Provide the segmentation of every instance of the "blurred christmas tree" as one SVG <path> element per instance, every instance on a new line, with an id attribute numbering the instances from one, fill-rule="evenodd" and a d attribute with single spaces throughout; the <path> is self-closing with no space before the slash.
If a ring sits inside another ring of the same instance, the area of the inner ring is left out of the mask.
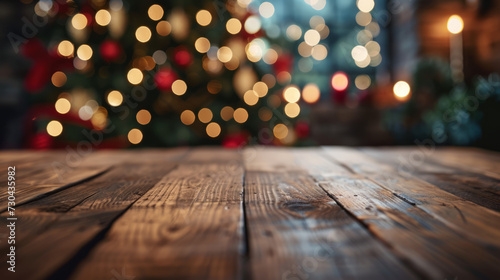
<path id="1" fill-rule="evenodd" d="M 238 146 L 248 141 L 251 136 L 259 143 L 290 144 L 307 135 L 308 127 L 302 123 L 294 130 L 293 120 L 300 114 L 300 90 L 293 86 L 288 86 L 291 80 L 291 56 L 269 46 L 261 27 L 260 18 L 246 7 L 248 1 L 233 1 L 183 0 L 155 2 L 151 1 L 94 0 L 88 1 L 38 1 L 34 8 L 37 15 L 47 20 L 47 24 L 40 29 L 36 37 L 23 45 L 23 54 L 34 61 L 25 81 L 25 88 L 33 94 L 33 104 L 27 130 L 28 146 L 37 148 L 62 147 L 88 141 L 99 147 L 126 147 L 132 144 L 148 146 L 170 146 L 186 144 L 221 143 L 227 146 Z"/>

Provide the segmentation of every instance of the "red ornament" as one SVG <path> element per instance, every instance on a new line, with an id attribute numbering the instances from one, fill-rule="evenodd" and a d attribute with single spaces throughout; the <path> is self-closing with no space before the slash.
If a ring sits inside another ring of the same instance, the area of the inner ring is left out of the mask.
<path id="1" fill-rule="evenodd" d="M 50 149 L 53 145 L 53 141 L 52 137 L 47 134 L 43 132 L 41 132 L 34 135 L 34 136 L 29 139 L 29 148 L 40 150 L 45 150 Z"/>
<path id="2" fill-rule="evenodd" d="M 22 54 L 31 59 L 33 62 L 32 66 L 26 76 L 24 81 L 25 87 L 30 93 L 37 93 L 49 82 L 52 74 L 57 71 L 62 70 L 69 70 L 73 68 L 72 60 L 58 55 L 55 49 L 49 52 L 38 39 L 31 39 L 23 45 L 21 50 Z"/>
<path id="3" fill-rule="evenodd" d="M 249 136 L 248 133 L 242 132 L 238 132 L 240 133 L 233 133 L 225 136 L 222 142 L 223 147 L 228 148 L 236 148 L 243 147 L 248 144 L 248 140 Z"/>
<path id="4" fill-rule="evenodd" d="M 174 58 L 174 62 L 179 66 L 185 68 L 189 66 L 190 66 L 193 61 L 193 56 L 185 47 L 181 46 L 175 50 Z"/>
<path id="5" fill-rule="evenodd" d="M 120 56 L 122 52 L 121 46 L 115 41 L 110 40 L 106 40 L 101 44 L 100 48 L 100 52 L 103 59 L 108 62 L 112 62 L 117 60 Z"/>
<path id="6" fill-rule="evenodd" d="M 156 84 L 158 89 L 168 91 L 170 91 L 173 83 L 177 78 L 177 75 L 172 69 L 168 68 L 163 68 L 159 70 L 155 74 L 154 78 L 155 84 Z"/>
<path id="7" fill-rule="evenodd" d="M 293 57 L 290 53 L 284 53 L 280 55 L 279 56 L 275 63 L 272 65 L 276 75 L 277 75 L 282 72 L 287 72 L 291 74 L 292 70 L 293 62 Z"/>
<path id="8" fill-rule="evenodd" d="M 309 135 L 310 131 L 310 129 L 309 124 L 303 121 L 298 121 L 295 127 L 295 132 L 298 138 L 305 138 Z"/>

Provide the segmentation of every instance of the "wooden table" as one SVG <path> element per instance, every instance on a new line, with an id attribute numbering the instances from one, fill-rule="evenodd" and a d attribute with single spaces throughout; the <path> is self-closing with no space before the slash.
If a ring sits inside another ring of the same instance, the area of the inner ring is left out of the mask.
<path id="1" fill-rule="evenodd" d="M 2 226 L 0 279 L 259 279 L 293 280 L 304 279 L 500 279 L 500 157 L 498 153 L 474 149 L 447 148 L 435 150 L 427 147 L 399 148 L 359 148 L 329 147 L 298 149 L 250 147 L 240 150 L 203 147 L 189 148 L 90 152 L 86 149 L 44 152 L 21 151 L 0 153 L 2 191 L 0 197 Z M 15 273 L 7 271 L 8 233 L 5 226 L 8 217 L 16 216 Z M 16 166 L 16 203 L 14 216 L 7 211 L 7 166 Z"/>

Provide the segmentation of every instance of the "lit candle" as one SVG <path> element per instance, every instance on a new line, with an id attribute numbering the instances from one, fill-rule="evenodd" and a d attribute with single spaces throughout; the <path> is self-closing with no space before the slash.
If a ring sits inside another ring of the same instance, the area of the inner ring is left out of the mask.
<path id="1" fill-rule="evenodd" d="M 454 81 L 458 83 L 463 82 L 464 77 L 463 68 L 463 39 L 462 34 L 464 23 L 461 17 L 457 15 L 452 15 L 449 19 L 447 25 L 448 31 L 451 33 L 450 38 L 450 63 L 452 74 Z"/>

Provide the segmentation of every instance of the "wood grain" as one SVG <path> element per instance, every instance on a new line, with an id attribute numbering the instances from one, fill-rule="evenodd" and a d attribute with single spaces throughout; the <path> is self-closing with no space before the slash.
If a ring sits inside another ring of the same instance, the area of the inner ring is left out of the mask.
<path id="1" fill-rule="evenodd" d="M 361 151 L 378 161 L 390 165 L 396 169 L 400 168 L 402 171 L 410 173 L 416 177 L 432 184 L 456 196 L 493 210 L 500 211 L 500 180 L 483 174 L 460 169 L 437 162 L 434 157 L 419 150 L 406 148 L 402 149 L 362 149 Z M 441 155 L 437 152 L 436 157 Z"/>
<path id="2" fill-rule="evenodd" d="M 227 163 L 240 158 L 236 151 L 214 150 L 208 155 L 205 150 L 195 150 L 187 156 L 185 161 L 180 162 L 178 167 L 162 179 L 121 217 L 113 225 L 103 240 L 96 246 L 73 274 L 72 279 L 111 279 L 115 273 L 122 273 L 140 279 L 241 279 L 245 253 L 242 204 L 243 180 L 242 161 Z M 215 163 L 204 162 L 216 157 Z"/>
<path id="3" fill-rule="evenodd" d="M 327 170 L 338 170 L 340 164 L 329 162 L 323 151 L 313 149 L 305 151 L 293 151 L 296 155 L 296 162 L 303 164 L 316 179 L 321 186 L 341 205 L 361 222 L 379 239 L 390 248 L 424 278 L 435 279 L 452 279 L 456 277 L 467 279 L 479 276 L 486 278 L 500 273 L 494 264 L 498 261 L 498 256 L 481 246 L 465 238 L 446 225 L 390 191 L 359 174 L 354 172 L 345 172 L 349 169 L 324 173 L 318 170 L 315 165 L 318 165 Z"/>
<path id="4" fill-rule="evenodd" d="M 11 279 L 28 279 L 65 278 L 74 268 L 74 258 L 78 258 L 82 255 L 100 239 L 116 218 L 125 212 L 132 204 L 152 187 L 170 170 L 174 167 L 175 163 L 151 164 L 133 164 L 134 157 L 128 156 L 122 164 L 115 166 L 107 173 L 96 179 L 72 186 L 21 206 L 16 209 L 16 214 L 18 218 L 17 227 L 20 234 L 16 236 L 18 263 L 29 264 L 8 278 Z M 0 258 L 4 264 L 5 254 Z"/>
<path id="5" fill-rule="evenodd" d="M 250 258 L 250 269 L 254 279 L 337 279 L 413 279 L 417 277 L 407 268 L 386 248 L 368 233 L 366 229 L 333 201 L 313 180 L 306 171 L 294 163 L 294 155 L 287 149 L 264 149 L 250 148 L 245 150 L 246 167 L 247 171 L 245 182 L 245 202 Z"/>
<path id="6" fill-rule="evenodd" d="M 0 255 L 0 279 L 274 279 L 497 279 L 500 274 L 500 213 L 499 154 L 476 149 L 454 148 L 438 149 L 417 160 L 422 147 L 372 148 L 355 149 L 340 147 L 306 148 L 248 147 L 242 150 L 231 150 L 212 147 L 199 148 L 112 150 L 76 154 L 65 151 L 32 152 L 28 151 L 0 152 L 0 168 L 16 164 L 18 189 L 16 239 L 17 273 L 6 273 L 6 254 Z M 0 253 L 8 250 L 6 242 L 1 242 Z M 3 226 L 0 235 L 3 241 L 7 234 Z M 0 203 L 5 204 L 5 192 L 1 192 Z M 410 165 L 401 164 L 401 159 L 410 161 Z M 8 213 L 3 212 L 0 216 L 4 221 Z M 2 173 L 0 179 L 7 180 L 6 174 Z"/>

